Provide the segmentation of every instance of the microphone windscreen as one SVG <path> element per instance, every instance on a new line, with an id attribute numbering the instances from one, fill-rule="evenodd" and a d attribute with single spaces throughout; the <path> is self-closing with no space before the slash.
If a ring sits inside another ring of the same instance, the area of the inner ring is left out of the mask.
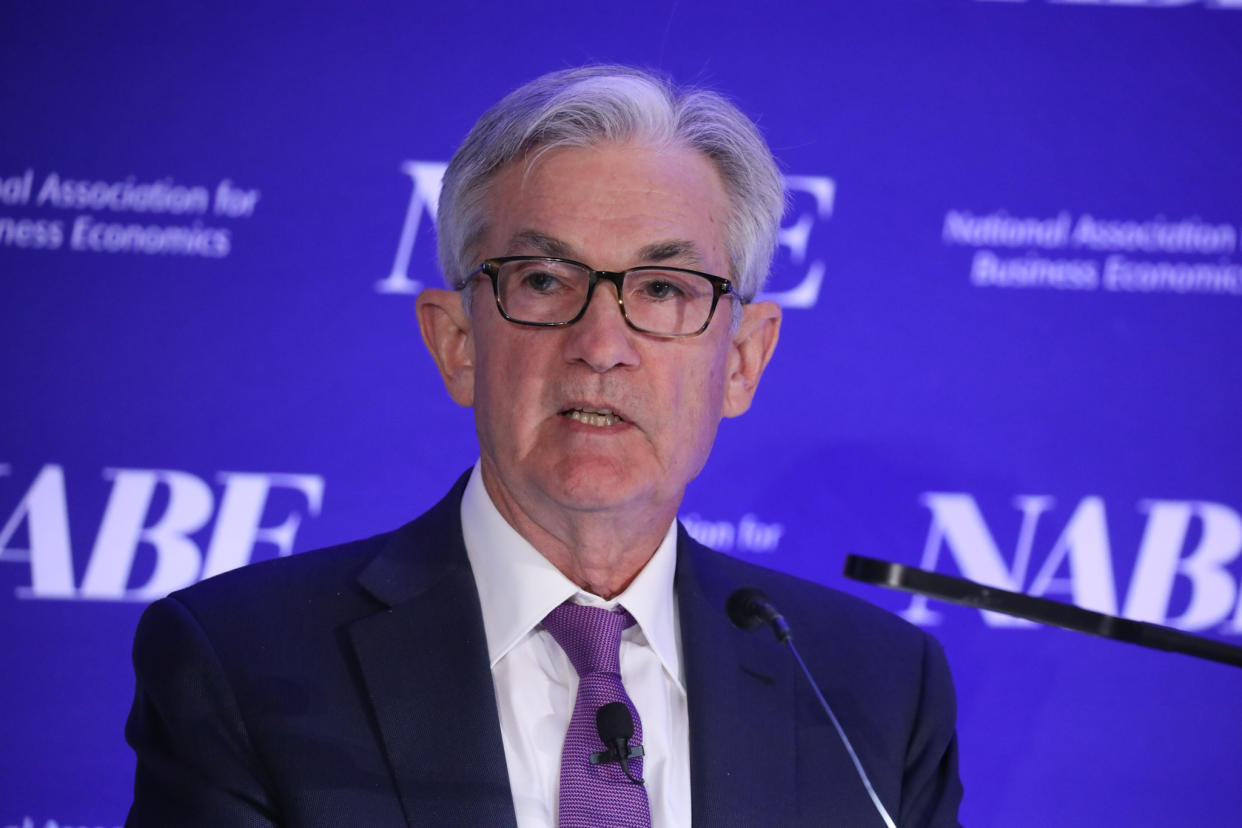
<path id="1" fill-rule="evenodd" d="M 628 707 L 623 702 L 613 701 L 602 706 L 597 710 L 596 717 L 597 729 L 601 739 L 606 745 L 610 745 L 614 740 L 621 739 L 627 741 L 633 737 L 634 728 L 633 719 Z"/>
<path id="2" fill-rule="evenodd" d="M 760 590 L 754 587 L 743 587 L 734 591 L 726 601 L 726 612 L 732 623 L 741 629 L 749 631 L 756 629 L 766 622 L 762 608 L 767 602 L 766 595 Z"/>

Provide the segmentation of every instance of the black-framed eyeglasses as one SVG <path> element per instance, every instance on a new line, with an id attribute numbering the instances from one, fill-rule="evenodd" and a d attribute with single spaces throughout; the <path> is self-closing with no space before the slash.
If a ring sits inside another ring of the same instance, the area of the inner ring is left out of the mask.
<path id="1" fill-rule="evenodd" d="M 639 266 L 619 272 L 597 271 L 577 261 L 551 257 L 510 256 L 487 259 L 471 275 L 484 274 L 490 278 L 499 312 L 508 321 L 523 325 L 557 327 L 572 325 L 584 316 L 599 280 L 607 280 L 615 286 L 622 315 L 629 327 L 643 333 L 665 336 L 695 336 L 708 329 L 721 295 L 735 295 L 730 280 L 689 269 L 659 266 Z"/>

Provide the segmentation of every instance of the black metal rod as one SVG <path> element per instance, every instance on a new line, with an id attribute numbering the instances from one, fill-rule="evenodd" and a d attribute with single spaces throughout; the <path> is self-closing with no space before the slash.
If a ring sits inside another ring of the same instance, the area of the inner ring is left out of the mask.
<path id="1" fill-rule="evenodd" d="M 969 580 L 857 555 L 847 555 L 844 574 L 851 579 L 979 609 L 991 611 L 1050 625 L 1150 648 L 1180 653 L 1242 668 L 1242 648 L 1164 626 L 1091 611 L 1073 605 L 982 585 Z"/>

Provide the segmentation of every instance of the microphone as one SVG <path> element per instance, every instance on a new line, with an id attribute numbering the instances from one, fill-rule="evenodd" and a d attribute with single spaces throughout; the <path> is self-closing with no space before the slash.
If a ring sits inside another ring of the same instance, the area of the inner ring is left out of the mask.
<path id="1" fill-rule="evenodd" d="M 734 591 L 726 601 L 726 612 L 734 625 L 746 631 L 753 630 L 766 623 L 770 625 L 779 643 L 787 643 L 791 638 L 791 630 L 784 618 L 769 601 L 762 591 L 753 587 L 743 587 Z"/>
<path id="2" fill-rule="evenodd" d="M 820 704 L 834 727 L 854 766 L 877 812 L 888 828 L 896 828 L 895 824 L 876 793 L 852 745 L 814 678 L 805 664 L 793 642 L 791 629 L 783 617 L 762 591 L 754 587 L 742 587 L 731 593 L 726 602 L 726 613 L 733 624 L 742 630 L 750 631 L 766 624 L 771 628 L 778 642 L 787 645 L 812 688 Z"/>
<path id="3" fill-rule="evenodd" d="M 589 758 L 591 764 L 605 764 L 615 761 L 620 763 L 622 771 L 632 784 L 644 785 L 644 780 L 637 779 L 631 774 L 628 764 L 628 759 L 646 755 L 642 746 L 631 746 L 627 743 L 633 737 L 634 729 L 633 718 L 627 705 L 619 701 L 613 701 L 602 706 L 597 710 L 596 717 L 597 731 L 601 740 L 608 750 L 593 754 Z"/>

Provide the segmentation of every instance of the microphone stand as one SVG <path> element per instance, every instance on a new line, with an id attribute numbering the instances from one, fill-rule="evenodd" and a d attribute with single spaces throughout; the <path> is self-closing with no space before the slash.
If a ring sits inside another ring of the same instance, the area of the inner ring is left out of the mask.
<path id="1" fill-rule="evenodd" d="M 1155 649 L 1179 653 L 1242 668 L 1242 648 L 1204 637 L 1192 635 L 1169 627 L 1091 611 L 1066 603 L 986 586 L 969 580 L 862 556 L 847 555 L 843 574 L 854 580 L 925 596 L 952 603 L 1000 613 L 1053 626 Z"/>

